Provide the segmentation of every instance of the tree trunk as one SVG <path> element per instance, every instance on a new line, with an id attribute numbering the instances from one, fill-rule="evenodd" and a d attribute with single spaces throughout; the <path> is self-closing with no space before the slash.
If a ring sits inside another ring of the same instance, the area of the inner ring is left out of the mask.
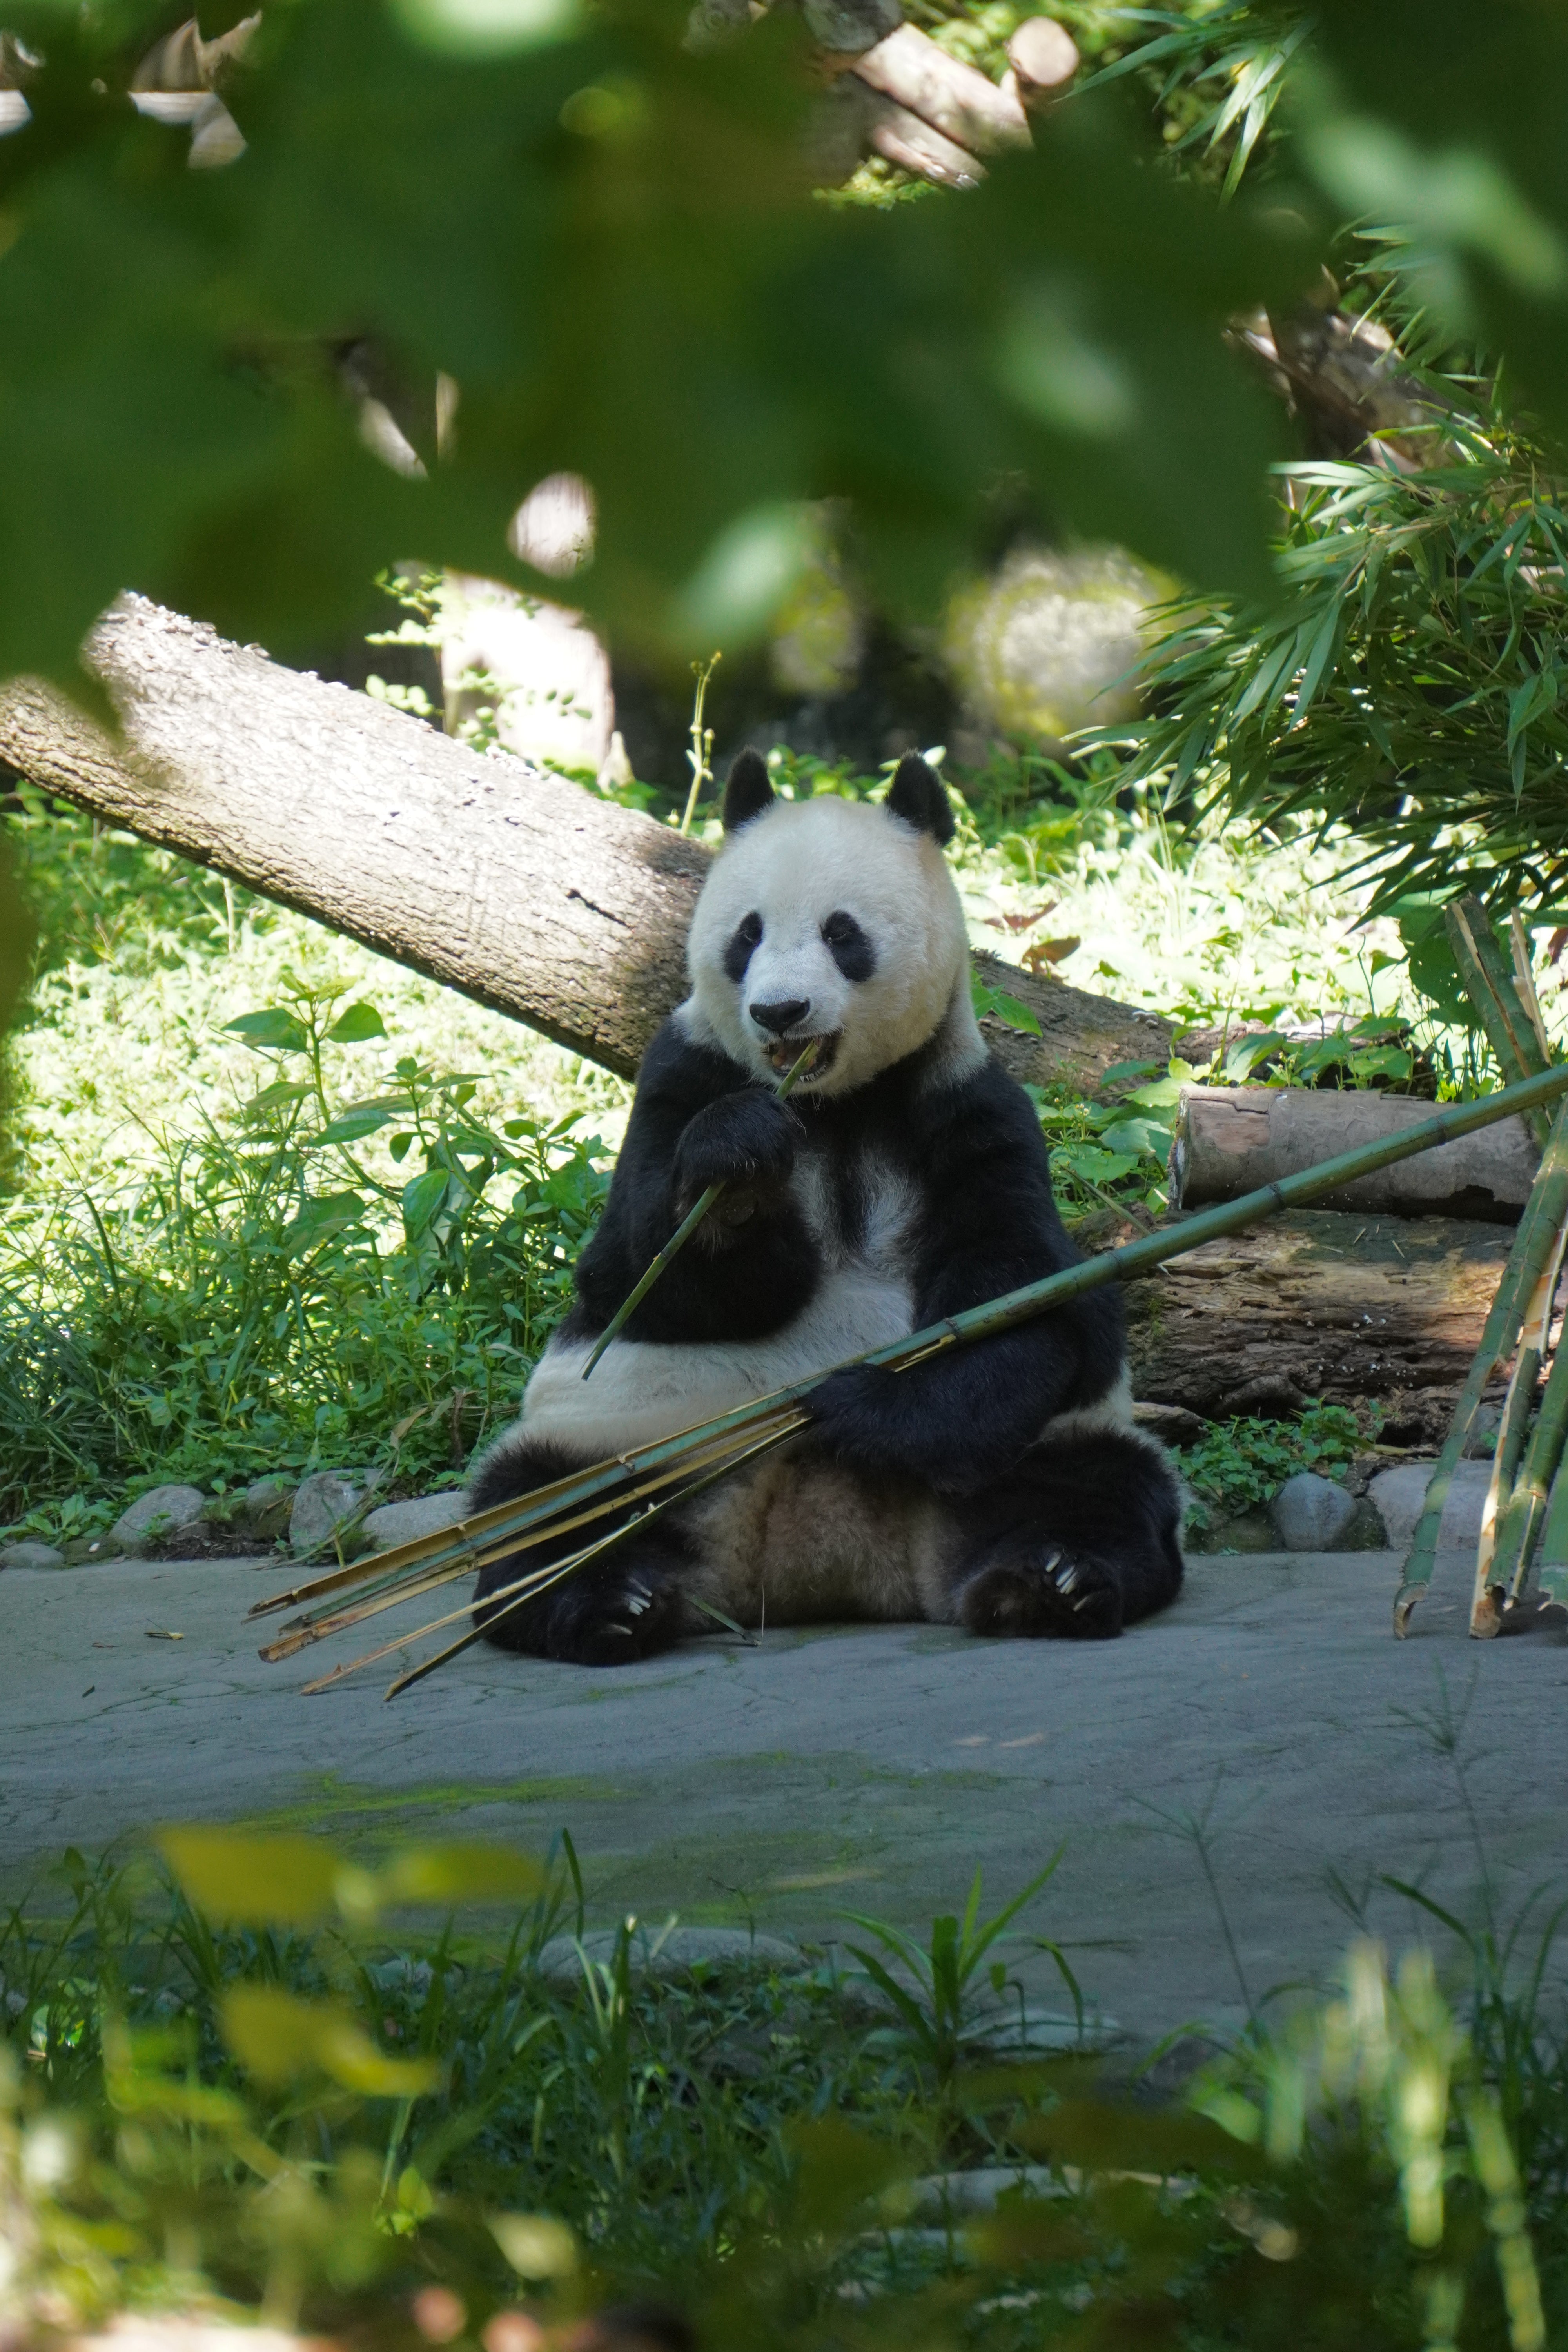
<path id="1" fill-rule="evenodd" d="M 1320 1211 L 1288 1212 L 1248 1231 L 1210 1243 L 1126 1287 L 1134 1391 L 1139 1399 L 1190 1408 L 1210 1418 L 1293 1411 L 1309 1397 L 1342 1402 L 1363 1398 L 1387 1400 L 1394 1419 L 1420 1423 L 1403 1442 L 1440 1433 L 1471 1362 L 1513 1237 L 1506 1226 L 1446 1218 L 1403 1219 Z M 1097 1246 L 1131 1236 L 1129 1233 L 1096 1234 Z"/>
<path id="2" fill-rule="evenodd" d="M 1431 1118 L 1430 1104 L 1372 1091 L 1190 1087 L 1182 1096 L 1170 1165 L 1172 1207 L 1188 1209 L 1236 1198 L 1368 1142 L 1373 1142 Z M 1365 1177 L 1322 1199 L 1325 1208 L 1517 1223 L 1533 1183 L 1541 1155 L 1523 1120 L 1516 1117 Z"/>
<path id="3" fill-rule="evenodd" d="M 684 938 L 710 855 L 702 845 L 510 755 L 482 755 L 368 697 L 293 672 L 141 598 L 126 597 L 96 629 L 88 654 L 121 722 L 118 742 L 49 688 L 24 679 L 0 691 L 0 756 L 38 785 L 315 919 L 524 1023 L 624 1076 L 632 1076 L 655 1029 L 685 992 Z M 1091 1087 L 1113 1062 L 1165 1059 L 1173 1049 L 1172 1027 L 1153 1015 L 980 956 L 980 975 L 1031 1007 L 1042 1025 L 1038 1041 L 988 1018 L 985 1031 L 1008 1067 L 1020 1078 Z"/>

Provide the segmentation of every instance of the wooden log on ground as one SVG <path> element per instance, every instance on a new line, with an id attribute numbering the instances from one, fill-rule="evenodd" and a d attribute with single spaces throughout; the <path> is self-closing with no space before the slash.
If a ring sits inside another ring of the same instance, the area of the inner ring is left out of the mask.
<path id="1" fill-rule="evenodd" d="M 1247 1232 L 1203 1245 L 1126 1287 L 1134 1395 L 1144 1401 L 1188 1408 L 1212 1419 L 1240 1413 L 1291 1412 L 1310 1396 L 1334 1402 L 1383 1398 L 1395 1413 L 1421 1423 L 1399 1442 L 1440 1435 L 1478 1345 L 1513 1238 L 1506 1226 L 1436 1216 L 1416 1220 L 1312 1210 L 1288 1212 Z M 1130 1229 L 1094 1231 L 1092 1245 L 1109 1247 L 1131 1235 Z"/>
<path id="2" fill-rule="evenodd" d="M 1184 1210 L 1232 1199 L 1343 1152 L 1419 1124 L 1431 1116 L 1430 1104 L 1373 1091 L 1191 1087 L 1182 1096 L 1170 1163 L 1172 1207 Z M 1406 1217 L 1436 1215 L 1517 1223 L 1533 1182 L 1541 1155 L 1522 1119 L 1512 1118 L 1355 1181 L 1325 1199 L 1325 1208 L 1390 1213 Z"/>
<path id="3" fill-rule="evenodd" d="M 368 697 L 295 672 L 141 598 L 124 598 L 97 628 L 87 651 L 121 721 L 118 741 L 51 688 L 25 679 L 0 689 L 0 758 L 43 788 L 314 918 L 629 1076 L 660 1021 L 685 992 L 684 938 L 710 854 L 701 845 L 509 754 L 482 755 Z M 980 956 L 979 975 L 1033 1009 L 1043 1028 L 1039 1040 L 988 1018 L 985 1031 L 1009 1068 L 1022 1079 L 1092 1087 L 1111 1063 L 1170 1055 L 1172 1026 L 1152 1014 Z"/>

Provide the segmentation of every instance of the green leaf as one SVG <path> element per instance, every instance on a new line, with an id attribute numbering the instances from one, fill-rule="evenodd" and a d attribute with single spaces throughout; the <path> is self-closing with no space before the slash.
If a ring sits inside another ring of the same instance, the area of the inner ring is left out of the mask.
<path id="1" fill-rule="evenodd" d="M 283 1241 L 291 1255 L 304 1255 L 325 1241 L 362 1228 L 366 1206 L 363 1197 L 351 1191 L 311 1198 L 284 1229 Z"/>
<path id="2" fill-rule="evenodd" d="M 402 1193 L 402 1211 L 406 1236 L 411 1243 L 417 1241 L 445 1202 L 451 1179 L 446 1170 L 435 1167 L 412 1180 Z"/>
<path id="3" fill-rule="evenodd" d="M 1168 1159 L 1173 1129 L 1167 1125 L 1152 1118 L 1120 1119 L 1102 1131 L 1100 1140 L 1105 1149 L 1113 1153 L 1132 1153 L 1141 1158 L 1154 1159 L 1163 1169 Z"/>
<path id="4" fill-rule="evenodd" d="M 392 1122 L 396 1114 L 392 1110 L 374 1105 L 361 1105 L 342 1112 L 310 1139 L 314 1145 L 327 1145 L 356 1141 L 377 1132 Z"/>
<path id="5" fill-rule="evenodd" d="M 308 1033 L 297 1016 L 287 1009 L 275 1007 L 247 1013 L 225 1024 L 226 1034 L 236 1034 L 255 1051 L 302 1051 L 309 1043 Z"/>
<path id="6" fill-rule="evenodd" d="M 520 2277 L 532 2282 L 568 2275 L 576 2266 L 576 2243 L 567 2225 L 551 2216 L 495 2212 L 489 2217 L 489 2225 L 509 2264 Z"/>
<path id="7" fill-rule="evenodd" d="M 1083 1143 L 1058 1143 L 1052 1148 L 1052 1159 L 1056 1167 L 1094 1184 L 1109 1184 L 1130 1173 L 1138 1163 L 1138 1156 L 1129 1152 L 1115 1152 Z"/>
<path id="8" fill-rule="evenodd" d="M 972 973 L 972 997 L 977 1019 L 990 1015 L 999 1018 L 1016 1030 L 1037 1035 L 1041 1034 L 1040 1024 L 1033 1012 L 1019 1000 L 1005 992 L 984 983 L 977 975 Z"/>
<path id="9" fill-rule="evenodd" d="M 307 2001 L 276 1984 L 244 1983 L 232 1986 L 223 1996 L 219 2014 L 225 2041 L 257 2082 L 276 2086 L 320 2074 L 363 2096 L 405 2099 L 418 2097 L 437 2087 L 441 2071 L 436 2060 L 392 2058 L 383 2054 L 350 2012 L 337 2003 Z"/>
<path id="10" fill-rule="evenodd" d="M 362 1001 L 346 1009 L 326 1034 L 329 1040 L 340 1044 L 353 1044 L 385 1037 L 387 1034 L 379 1010 L 368 1001 Z"/>
<path id="11" fill-rule="evenodd" d="M 303 1834 L 251 1835 L 228 1830 L 189 1827 L 165 1830 L 158 1839 L 160 1849 L 190 1903 L 214 1919 L 255 1926 L 303 1926 L 324 1916 L 334 1906 L 341 1863 L 330 1847 Z"/>
<path id="12" fill-rule="evenodd" d="M 529 1903 L 544 1888 L 545 1874 L 536 1859 L 511 1849 L 457 1842 L 402 1850 L 375 1877 L 379 1904 L 391 1908 L 405 1903 L 450 1905 L 469 1901 L 516 1904 Z"/>

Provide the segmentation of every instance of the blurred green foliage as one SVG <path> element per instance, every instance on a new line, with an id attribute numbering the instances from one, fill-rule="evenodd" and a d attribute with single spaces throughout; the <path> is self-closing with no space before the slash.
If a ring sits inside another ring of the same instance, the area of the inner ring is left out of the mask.
<path id="1" fill-rule="evenodd" d="M 984 2352 L 1313 2347 L 1316 2352 L 1536 2352 L 1562 2320 L 1568 2272 L 1563 2159 L 1568 2073 L 1541 1988 L 1553 1935 L 1459 1937 L 1450 1994 L 1420 1948 L 1391 1971 L 1379 1946 L 1357 1941 L 1342 1980 L 1215 2052 L 1176 2096 L 1157 2092 L 1138 2060 L 1005 2057 L 1016 1970 L 996 1921 L 938 1919 L 928 1942 L 860 1921 L 912 1974 L 849 1976 L 808 1950 L 795 1969 L 741 1963 L 652 1975 L 633 1961 L 637 1921 L 586 1949 L 583 1878 L 565 1834 L 546 1862 L 469 1843 L 394 1849 L 370 1863 L 306 1837 L 205 1829 L 165 1833 L 165 1869 L 95 1867 L 68 1851 L 42 1904 L 0 1921 L 0 2323 L 22 2341 L 138 2306 L 266 2321 L 367 2346 L 485 2339 L 498 2314 L 514 2315 L 511 2341 L 566 2347 L 585 2314 L 633 2299 L 683 2315 L 705 2351 L 822 2352 L 970 2345 Z M 963 2175 L 979 2167 L 1014 2175 L 990 2211 L 965 2201 Z M 984 1963 L 994 2042 L 959 1980 Z"/>
<path id="2" fill-rule="evenodd" d="M 1111 94 L 1068 107 L 1035 152 L 1006 158 L 966 200 L 880 208 L 816 201 L 800 135 L 811 89 L 801 28 L 782 11 L 739 40 L 692 53 L 679 5 L 494 8 L 480 33 L 453 1 L 326 0 L 268 14 L 228 97 L 248 148 L 226 169 L 189 171 L 184 134 L 132 111 L 127 78 L 168 10 L 128 0 L 74 16 L 32 0 L 14 29 L 44 61 L 26 85 L 34 120 L 0 147 L 7 244 L 0 267 L 0 330 L 10 354 L 0 409 L 15 469 L 0 604 L 0 667 L 68 671 L 86 625 L 127 584 L 245 635 L 295 647 L 353 616 L 373 572 L 409 557 L 527 581 L 506 545 L 507 522 L 530 485 L 565 467 L 593 482 L 600 534 L 581 595 L 626 631 L 737 642 L 790 582 L 801 499 L 847 499 L 871 579 L 904 605 L 937 595 L 1002 478 L 1034 484 L 1073 529 L 1123 539 L 1188 574 L 1260 586 L 1271 415 L 1218 338 L 1229 310 L 1301 283 L 1313 242 L 1300 220 L 1228 210 L 1142 166 L 1142 134 Z M 368 337 L 412 396 L 402 424 L 423 471 L 396 472 L 364 447 L 328 352 Z M 436 373 L 457 385 L 457 425 L 437 448 Z"/>

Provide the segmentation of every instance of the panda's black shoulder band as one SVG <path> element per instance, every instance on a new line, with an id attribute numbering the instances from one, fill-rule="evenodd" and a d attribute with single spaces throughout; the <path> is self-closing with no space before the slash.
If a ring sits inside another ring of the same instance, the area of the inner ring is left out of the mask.
<path id="1" fill-rule="evenodd" d="M 955 822 L 948 797 L 935 771 L 919 754 L 910 753 L 900 761 L 885 803 L 889 812 L 912 825 L 918 831 L 929 832 L 942 846 L 946 845 L 954 835 Z"/>
<path id="2" fill-rule="evenodd" d="M 726 833 L 732 832 L 770 807 L 774 798 L 765 761 L 754 750 L 747 749 L 739 754 L 731 768 L 727 781 L 722 809 L 722 824 Z"/>

